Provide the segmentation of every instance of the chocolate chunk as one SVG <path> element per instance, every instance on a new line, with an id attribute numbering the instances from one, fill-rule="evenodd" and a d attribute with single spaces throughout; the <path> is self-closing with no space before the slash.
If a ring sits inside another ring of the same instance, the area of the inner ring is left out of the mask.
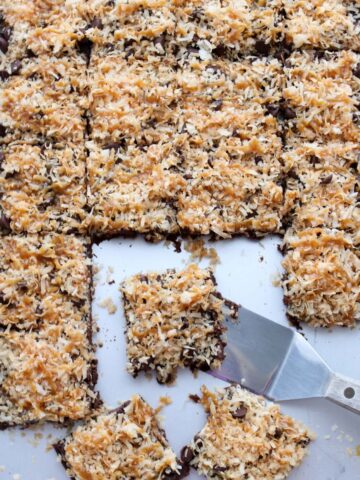
<path id="1" fill-rule="evenodd" d="M 125 142 L 126 141 L 122 140 L 117 142 L 112 142 L 108 144 L 107 144 L 102 148 L 105 150 L 110 150 L 115 149 L 113 150 L 117 151 L 124 147 L 125 146 Z"/>
<path id="2" fill-rule="evenodd" d="M 274 116 L 274 117 L 278 116 L 278 115 L 280 111 L 280 106 L 275 104 L 266 104 L 265 107 L 270 115 Z"/>
<path id="3" fill-rule="evenodd" d="M 242 407 L 238 407 L 235 411 L 231 412 L 231 415 L 236 419 L 244 419 L 247 413 L 247 408 L 244 406 L 240 406 Z"/>
<path id="4" fill-rule="evenodd" d="M 285 119 L 289 119 L 288 120 L 296 118 L 296 114 L 294 110 L 287 106 L 283 106 L 282 111 L 282 113 Z"/>
<path id="5" fill-rule="evenodd" d="M 4 137 L 6 134 L 6 127 L 1 124 L 0 125 L 0 137 Z"/>
<path id="6" fill-rule="evenodd" d="M 84 54 L 85 56 L 89 58 L 91 53 L 92 45 L 92 41 L 86 38 L 83 38 L 77 42 L 77 47 L 80 53 Z"/>
<path id="7" fill-rule="evenodd" d="M 216 47 L 216 48 L 212 50 L 212 54 L 217 57 L 222 57 L 226 55 L 227 51 L 226 47 L 223 45 L 221 44 Z"/>
<path id="8" fill-rule="evenodd" d="M 316 156 L 315 155 L 311 155 L 309 159 L 310 164 L 315 166 L 315 165 L 320 163 L 320 159 Z"/>
<path id="9" fill-rule="evenodd" d="M 183 178 L 186 180 L 190 180 L 194 178 L 193 177 L 191 174 L 184 174 Z"/>
<path id="10" fill-rule="evenodd" d="M 262 40 L 257 40 L 255 44 L 255 48 L 258 53 L 262 55 L 267 55 L 270 53 L 270 49 L 271 49 L 270 45 L 265 42 Z"/>
<path id="11" fill-rule="evenodd" d="M 196 394 L 189 394 L 189 399 L 190 399 L 195 403 L 200 403 L 201 398 Z"/>
<path id="12" fill-rule="evenodd" d="M 283 434 L 283 430 L 279 428 L 276 428 L 273 436 L 276 439 L 280 439 Z"/>
<path id="13" fill-rule="evenodd" d="M 0 36 L 0 49 L 2 53 L 6 54 L 8 50 L 9 44 L 7 39 L 2 36 Z"/>
<path id="14" fill-rule="evenodd" d="M 187 464 L 191 462 L 194 459 L 195 455 L 193 451 L 190 446 L 186 446 L 184 447 L 183 447 L 180 454 L 180 458 L 182 462 Z"/>
<path id="15" fill-rule="evenodd" d="M 10 233 L 11 229 L 10 222 L 10 220 L 4 213 L 0 212 L 0 230 L 1 230 L 6 233 Z"/>
<path id="16" fill-rule="evenodd" d="M 218 465 L 215 465 L 213 468 L 213 472 L 216 473 L 221 473 L 226 471 L 227 469 L 227 467 L 223 467 Z"/>
<path id="17" fill-rule="evenodd" d="M 12 62 L 10 66 L 10 69 L 11 75 L 15 75 L 19 73 L 22 67 L 21 61 L 17 60 L 13 62 Z"/>
<path id="18" fill-rule="evenodd" d="M 0 36 L 7 40 L 7 42 L 10 38 L 12 30 L 10 27 L 4 27 L 0 29 Z"/>
<path id="19" fill-rule="evenodd" d="M 3 80 L 7 80 L 10 76 L 10 74 L 5 70 L 0 70 L 0 80 L 5 81 Z"/>
<path id="20" fill-rule="evenodd" d="M 321 178 L 320 181 L 321 184 L 324 185 L 330 184 L 332 180 L 333 176 L 332 174 L 327 175 L 329 176 L 323 177 Z"/>
<path id="21" fill-rule="evenodd" d="M 358 78 L 360 78 L 360 63 L 358 63 L 355 67 L 353 71 L 353 74 Z"/>
<path id="22" fill-rule="evenodd" d="M 221 109 L 223 102 L 221 99 L 217 99 L 219 100 L 215 100 L 212 104 L 214 110 L 217 111 L 221 110 Z"/>

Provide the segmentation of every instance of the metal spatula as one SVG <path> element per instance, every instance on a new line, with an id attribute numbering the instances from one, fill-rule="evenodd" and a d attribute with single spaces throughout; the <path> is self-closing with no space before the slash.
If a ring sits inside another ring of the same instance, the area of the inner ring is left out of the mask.
<path id="1" fill-rule="evenodd" d="M 226 357 L 220 369 L 209 373 L 216 377 L 231 383 L 239 383 L 254 392 L 276 401 L 321 397 L 326 398 L 356 413 L 360 413 L 360 382 L 334 373 L 304 338 L 304 337 L 292 329 L 280 325 L 242 307 L 241 306 L 238 321 L 227 319 L 227 342 Z"/>

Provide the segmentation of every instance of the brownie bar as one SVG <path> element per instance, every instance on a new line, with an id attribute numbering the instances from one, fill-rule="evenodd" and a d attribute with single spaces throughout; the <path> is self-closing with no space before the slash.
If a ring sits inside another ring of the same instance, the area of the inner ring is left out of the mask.
<path id="1" fill-rule="evenodd" d="M 299 465 L 307 452 L 307 447 L 313 437 L 306 428 L 288 416 L 280 414 L 280 407 L 274 404 L 266 404 L 263 398 L 255 395 L 243 389 L 239 386 L 231 386 L 213 393 L 202 386 L 202 397 L 201 402 L 208 416 L 207 422 L 203 429 L 196 435 L 190 445 L 185 447 L 182 451 L 182 460 L 194 468 L 208 479 L 224 479 L 281 480 L 287 477 L 293 468 Z"/>
<path id="2" fill-rule="evenodd" d="M 310 143 L 304 143 L 285 148 L 283 158 L 287 175 L 286 186 L 286 206 L 288 213 L 285 219 L 287 227 L 291 224 L 293 230 L 298 231 L 310 228 L 320 227 L 343 230 L 352 235 L 354 244 L 358 243 L 360 226 L 360 206 L 357 201 L 359 186 L 359 182 L 357 174 L 357 160 L 360 153 L 359 144 L 333 143 L 325 145 Z"/>
<path id="3" fill-rule="evenodd" d="M 282 29 L 284 30 L 286 43 L 297 49 L 314 48 L 322 50 L 345 49 L 350 49 L 360 52 L 360 26 L 359 22 L 360 14 L 360 6 L 358 0 L 286 0 L 283 3 L 284 18 Z"/>
<path id="4" fill-rule="evenodd" d="M 150 0 L 138 2 L 119 2 L 111 5 L 105 0 L 99 1 L 90 1 L 89 9 L 91 17 L 96 20 L 95 26 L 89 33 L 96 46 L 110 44 L 112 49 L 134 51 L 134 55 L 143 56 L 150 52 L 154 55 L 163 55 L 170 52 L 183 56 L 191 52 L 197 53 L 202 57 L 215 56 L 235 58 L 240 54 L 254 54 L 267 55 L 281 38 L 280 21 L 280 12 L 282 3 L 277 0 L 268 0 L 260 4 L 251 0 L 240 3 L 216 0 L 168 1 L 154 2 Z"/>
<path id="5" fill-rule="evenodd" d="M 359 54 L 350 51 L 332 52 L 320 52 L 307 51 L 293 53 L 286 62 L 285 69 L 286 84 L 283 93 L 285 101 L 292 114 L 287 123 L 288 130 L 286 136 L 287 142 L 299 141 L 299 139 L 321 143 L 336 142 L 359 142 L 360 136 L 359 113 L 358 109 L 360 88 Z"/>
<path id="6" fill-rule="evenodd" d="M 90 274 L 89 241 L 69 235 L 49 235 L 12 236 L 0 237 L 0 325 L 4 327 L 13 326 L 19 329 L 32 330 L 52 324 L 66 330 L 69 325 L 73 327 L 79 324 L 82 329 L 82 323 L 89 324 L 90 320 Z"/>
<path id="7" fill-rule="evenodd" d="M 56 56 L 66 54 L 73 55 L 84 38 L 84 32 L 86 25 L 86 0 L 76 0 L 60 2 L 43 2 L 35 0 L 2 0 L 0 7 L 0 46 L 0 69 L 6 70 L 11 63 L 21 60 L 27 56 L 42 55 Z"/>
<path id="8" fill-rule="evenodd" d="M 288 230 L 284 238 L 283 247 L 285 258 L 282 263 L 285 270 L 282 281 L 284 292 L 284 302 L 287 307 L 287 312 L 290 318 L 306 322 L 313 326 L 318 327 L 344 326 L 353 327 L 360 318 L 360 260 L 358 252 L 354 246 L 352 236 L 343 231 L 320 228 L 314 228 L 295 232 Z"/>
<path id="9" fill-rule="evenodd" d="M 4 144 L 16 140 L 26 140 L 28 135 L 32 137 L 37 136 L 51 142 L 65 141 L 76 142 L 83 140 L 86 123 L 83 116 L 87 107 L 86 87 L 86 62 L 83 56 L 53 57 L 42 56 L 42 57 L 24 59 L 21 63 L 21 68 L 18 73 L 0 82 L 0 101 L 2 105 L 0 113 L 0 139 Z"/>
<path id="10" fill-rule="evenodd" d="M 66 335 L 57 325 L 49 325 L 36 332 L 30 332 L 7 330 L 0 332 L 0 348 L 1 352 L 0 367 L 0 373 L 2 380 L 0 395 L 0 429 L 4 429 L 14 426 L 26 426 L 32 423 L 48 421 L 60 423 L 77 420 L 88 416 L 99 403 L 98 395 L 94 390 L 97 377 L 93 349 L 88 340 L 88 325 L 82 322 L 66 326 Z M 61 314 L 66 315 L 66 311 L 62 310 Z"/>
<path id="11" fill-rule="evenodd" d="M 137 274 L 125 280 L 121 287 L 126 319 L 126 333 L 128 362 L 127 371 L 135 377 L 142 371 L 155 371 L 158 383 L 170 383 L 175 379 L 177 367 L 188 367 L 194 370 L 205 370 L 218 368 L 224 358 L 225 341 L 221 338 L 225 330 L 223 325 L 225 301 L 216 290 L 216 284 L 211 271 L 201 269 L 195 265 L 191 265 L 182 271 L 169 270 L 164 273 Z M 231 314 L 236 315 L 236 306 L 231 304 Z"/>
<path id="12" fill-rule="evenodd" d="M 55 449 L 59 456 L 70 478 L 74 480 L 79 480 L 87 478 L 95 478 L 99 480 L 106 480 L 110 478 L 139 478 L 168 480 L 184 478 L 189 471 L 181 464 L 167 442 L 165 433 L 159 426 L 157 418 L 157 411 L 152 409 L 139 395 L 135 395 L 116 410 L 105 412 L 95 418 L 88 420 L 86 424 L 78 427 L 68 437 L 54 445 Z"/>
<path id="13" fill-rule="evenodd" d="M 70 144 L 53 144 L 49 143 L 37 144 L 36 139 L 32 142 L 13 142 L 8 145 L 4 145 L 0 151 L 0 210 L 2 219 L 0 229 L 4 233 L 12 232 L 17 233 L 25 232 L 32 233 L 43 231 L 55 231 L 67 233 L 72 233 L 82 231 L 82 223 L 85 217 L 86 194 L 85 175 L 85 167 L 86 159 L 84 147 Z"/>
<path id="14" fill-rule="evenodd" d="M 105 144 L 102 148 L 93 142 L 88 142 L 88 169 L 89 189 L 88 204 L 90 208 L 89 220 L 89 231 L 96 237 L 107 237 L 128 232 L 155 233 L 164 235 L 177 232 L 176 211 L 174 205 L 178 190 L 184 185 L 184 181 L 180 175 L 171 169 L 172 164 L 177 162 L 176 155 L 172 154 L 173 148 L 169 139 L 164 138 L 163 142 L 156 143 L 145 149 L 131 142 L 122 141 Z"/>

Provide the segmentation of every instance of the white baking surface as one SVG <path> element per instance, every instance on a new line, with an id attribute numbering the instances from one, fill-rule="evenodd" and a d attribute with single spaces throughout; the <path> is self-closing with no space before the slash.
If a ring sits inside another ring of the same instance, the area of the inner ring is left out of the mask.
<path id="1" fill-rule="evenodd" d="M 199 406 L 188 400 L 188 393 L 197 393 L 202 383 L 212 387 L 225 385 L 202 372 L 196 379 L 189 371 L 180 371 L 175 386 L 165 387 L 143 377 L 134 379 L 125 372 L 124 319 L 117 286 L 126 276 L 142 271 L 161 270 L 172 267 L 181 268 L 191 260 L 188 252 L 176 253 L 170 245 L 146 243 L 142 238 L 131 239 L 116 239 L 94 246 L 94 261 L 99 267 L 94 304 L 94 315 L 101 330 L 96 339 L 104 344 L 98 351 L 100 377 L 98 387 L 106 404 L 113 408 L 136 392 L 140 393 L 151 405 L 156 406 L 160 395 L 169 395 L 174 402 L 163 410 L 165 428 L 171 445 L 178 452 L 204 424 L 205 417 Z M 360 417 L 324 400 L 309 400 L 283 403 L 282 410 L 307 424 L 317 435 L 317 441 L 311 445 L 310 454 L 301 467 L 290 475 L 290 480 L 360 480 L 360 457 L 351 454 L 360 443 Z M 278 238 L 267 238 L 260 242 L 238 238 L 210 244 L 217 249 L 221 262 L 216 268 L 219 289 L 226 297 L 276 321 L 286 324 L 281 288 L 273 286 L 273 280 L 281 271 L 280 265 L 281 257 L 277 250 Z M 46 426 L 28 430 L 13 430 L 0 433 L 0 479 L 13 480 L 67 480 L 66 476 L 53 451 L 47 447 L 53 441 L 64 436 L 67 430 Z M 358 327 L 354 330 L 337 329 L 331 332 L 304 329 L 306 336 L 332 368 L 343 374 L 360 379 L 360 332 Z M 117 307 L 116 313 L 111 315 L 98 304 L 107 297 L 111 297 Z M 193 472 L 189 478 L 194 479 L 200 478 Z M 200 265 L 207 266 L 209 262 L 205 260 Z M 108 284 L 113 278 L 116 283 Z"/>

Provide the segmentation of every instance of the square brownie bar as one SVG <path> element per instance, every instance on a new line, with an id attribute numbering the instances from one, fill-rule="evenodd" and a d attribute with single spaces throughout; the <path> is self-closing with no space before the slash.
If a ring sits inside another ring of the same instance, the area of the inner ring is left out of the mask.
<path id="1" fill-rule="evenodd" d="M 89 328 L 89 339 L 92 333 L 90 313 L 91 277 L 90 243 L 85 239 L 81 239 L 71 235 L 42 235 L 12 236 L 0 237 L 0 326 L 4 328 L 12 326 L 19 330 L 39 330 L 51 325 L 63 332 L 68 328 Z"/>
<path id="2" fill-rule="evenodd" d="M 0 7 L 0 70 L 7 70 L 11 63 L 21 60 L 28 56 L 50 55 L 55 56 L 67 54 L 74 55 L 80 42 L 84 39 L 84 32 L 86 25 L 86 0 L 68 0 L 61 2 L 45 2 L 34 0 L 2 0 Z"/>
<path id="3" fill-rule="evenodd" d="M 285 270 L 282 280 L 282 285 L 284 292 L 284 302 L 287 308 L 287 315 L 296 321 L 304 321 L 315 327 L 324 327 L 341 326 L 354 327 L 356 322 L 360 319 L 360 258 L 350 234 L 340 230 L 321 228 L 313 228 L 295 232 L 288 230 L 284 238 L 283 247 L 285 258 L 282 263 Z"/>
<path id="4" fill-rule="evenodd" d="M 179 190 L 184 184 L 182 176 L 171 168 L 178 160 L 177 155 L 172 152 L 171 140 L 164 137 L 162 140 L 144 148 L 130 141 L 123 140 L 106 144 L 102 147 L 93 142 L 87 144 L 89 153 L 87 169 L 88 173 L 88 203 L 90 211 L 88 219 L 89 230 L 94 237 L 103 238 L 116 235 L 137 232 L 164 235 L 177 232 L 176 210 L 174 204 Z"/>
<path id="5" fill-rule="evenodd" d="M 358 108 L 360 89 L 360 55 L 350 51 L 332 52 L 323 52 L 305 51 L 294 53 L 287 59 L 284 70 L 286 79 L 283 94 L 285 102 L 292 113 L 287 122 L 286 142 L 290 143 L 301 140 L 321 143 L 336 142 L 353 142 L 358 143 L 360 139 L 360 121 Z"/>
<path id="6" fill-rule="evenodd" d="M 190 445 L 185 447 L 182 451 L 182 460 L 194 468 L 208 479 L 271 480 L 281 480 L 286 478 L 293 468 L 300 464 L 307 452 L 307 447 L 313 437 L 311 433 L 305 427 L 288 416 L 281 414 L 279 405 L 265 403 L 264 399 L 245 390 L 238 386 L 232 386 L 211 393 L 206 387 L 202 387 L 202 397 L 201 402 L 208 416 L 206 425 L 194 438 Z"/>
<path id="7" fill-rule="evenodd" d="M 312 48 L 322 50 L 335 50 L 350 49 L 360 52 L 360 26 L 359 22 L 360 14 L 360 3 L 356 0 L 285 0 L 283 3 L 283 12 L 284 18 L 282 26 L 285 36 L 286 43 L 297 49 Z"/>
<path id="8" fill-rule="evenodd" d="M 194 370 L 218 369 L 224 357 L 225 340 L 221 337 L 225 330 L 223 323 L 225 306 L 229 305 L 232 315 L 236 315 L 237 306 L 225 301 L 216 290 L 216 283 L 211 271 L 201 269 L 195 265 L 191 265 L 182 271 L 169 270 L 164 273 L 137 274 L 125 280 L 121 286 L 126 320 L 126 334 L 128 362 L 127 371 L 135 377 L 142 371 L 155 371 L 158 383 L 170 383 L 175 379 L 177 367 L 188 367 Z"/>
<path id="9" fill-rule="evenodd" d="M 17 233 L 25 232 L 30 233 L 53 231 L 71 233 L 82 231 L 82 224 L 85 218 L 86 194 L 85 176 L 86 166 L 85 148 L 69 143 L 63 144 L 37 143 L 35 138 L 33 142 L 13 142 L 0 148 L 0 210 L 1 220 L 0 231 L 4 233 L 12 232 Z"/>
<path id="10" fill-rule="evenodd" d="M 357 201 L 359 186 L 359 181 L 357 173 L 357 164 L 360 151 L 360 144 L 332 143 L 324 145 L 313 143 L 305 143 L 286 147 L 282 156 L 287 177 L 285 194 L 287 214 L 282 221 L 296 231 L 318 227 L 343 230 L 352 235 L 354 244 L 359 242 L 360 219 L 360 206 Z"/>
<path id="11" fill-rule="evenodd" d="M 87 478 L 95 478 L 99 480 L 107 480 L 111 478 L 136 478 L 168 480 L 184 478 L 188 472 L 181 464 L 167 442 L 164 430 L 159 427 L 157 416 L 157 411 L 152 408 L 138 395 L 134 395 L 131 399 L 115 410 L 105 412 L 94 418 L 90 419 L 83 425 L 76 428 L 71 435 L 54 445 L 67 473 L 72 480 L 81 480 Z"/>
<path id="12" fill-rule="evenodd" d="M 0 396 L 0 429 L 4 429 L 14 426 L 27 426 L 31 424 L 47 421 L 61 423 L 82 419 L 92 413 L 99 404 L 98 394 L 94 390 L 97 378 L 97 366 L 92 346 L 89 342 L 87 326 L 81 321 L 79 325 L 72 324 L 66 325 L 66 333 L 62 332 L 60 327 L 55 325 L 44 326 L 41 330 L 32 332 L 10 330 L 0 331 L 0 373 L 2 381 Z M 67 311 L 63 309 L 59 314 L 66 315 Z"/>
<path id="13" fill-rule="evenodd" d="M 79 142 L 83 140 L 86 124 L 84 115 L 87 104 L 86 60 L 82 55 L 57 58 L 44 56 L 24 59 L 21 63 L 19 73 L 0 82 L 0 100 L 2 107 L 0 114 L 0 141 L 7 143 L 16 140 L 26 140 L 28 136 L 41 138 L 55 143 L 60 141 Z"/>

